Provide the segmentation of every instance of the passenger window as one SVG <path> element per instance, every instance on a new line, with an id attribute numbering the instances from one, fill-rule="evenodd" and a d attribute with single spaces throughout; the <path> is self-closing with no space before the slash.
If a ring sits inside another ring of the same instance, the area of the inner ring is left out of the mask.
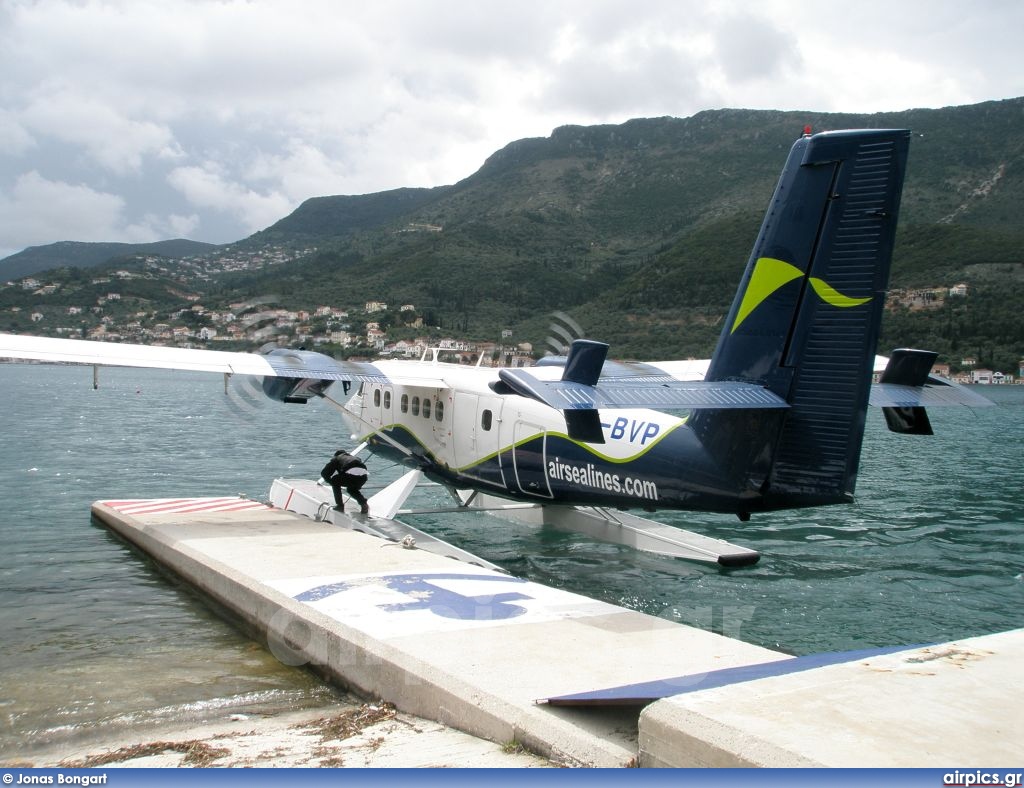
<path id="1" fill-rule="evenodd" d="M 431 400 L 426 397 L 423 401 L 423 405 L 422 414 L 425 419 L 429 419 L 431 410 Z"/>
<path id="2" fill-rule="evenodd" d="M 435 417 L 436 421 L 441 422 L 443 419 L 444 408 L 444 404 L 443 400 L 439 400 L 436 404 L 435 413 Z"/>
<path id="3" fill-rule="evenodd" d="M 492 410 L 486 409 L 482 412 L 481 421 L 481 426 L 483 430 L 488 431 L 491 429 L 492 423 Z"/>
<path id="4" fill-rule="evenodd" d="M 374 406 L 379 407 L 381 403 L 381 393 L 379 389 L 374 389 Z"/>
<path id="5" fill-rule="evenodd" d="M 420 398 L 417 395 L 412 398 L 411 409 L 411 413 L 414 417 L 419 415 Z"/>
<path id="6" fill-rule="evenodd" d="M 400 409 L 402 413 L 406 413 L 408 410 L 409 402 L 409 398 L 407 394 L 402 394 L 400 404 Z"/>
<path id="7" fill-rule="evenodd" d="M 387 389 L 384 393 L 383 405 L 385 409 L 391 409 L 391 391 Z"/>

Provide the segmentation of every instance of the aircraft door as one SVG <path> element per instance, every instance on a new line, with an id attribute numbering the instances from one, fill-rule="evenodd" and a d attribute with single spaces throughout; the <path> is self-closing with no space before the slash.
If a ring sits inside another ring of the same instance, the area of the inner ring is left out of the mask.
<path id="1" fill-rule="evenodd" d="M 505 482 L 501 462 L 499 432 L 500 418 L 503 402 L 500 397 L 484 397 L 456 391 L 452 411 L 452 433 L 456 466 L 463 475 L 504 488 Z"/>
<path id="2" fill-rule="evenodd" d="M 385 388 L 378 385 L 372 385 L 366 393 L 366 401 L 364 405 L 369 423 L 374 429 L 378 429 L 390 420 L 390 410 L 385 411 L 385 400 L 391 406 L 392 390 L 390 386 Z"/>
<path id="3" fill-rule="evenodd" d="M 513 460 L 516 482 L 520 491 L 532 495 L 548 498 L 552 497 L 546 470 L 546 432 L 541 426 L 522 421 L 516 421 L 514 431 L 514 443 Z"/>
<path id="4" fill-rule="evenodd" d="M 385 426 L 395 423 L 395 405 L 393 388 L 390 386 L 385 386 L 382 390 L 382 401 L 380 414 L 381 424 Z"/>
<path id="5" fill-rule="evenodd" d="M 453 446 L 451 445 L 452 425 L 453 417 L 452 413 L 454 400 L 451 390 L 440 389 L 436 394 L 433 404 L 433 415 L 432 426 L 434 450 L 438 457 L 450 465 L 454 460 Z"/>

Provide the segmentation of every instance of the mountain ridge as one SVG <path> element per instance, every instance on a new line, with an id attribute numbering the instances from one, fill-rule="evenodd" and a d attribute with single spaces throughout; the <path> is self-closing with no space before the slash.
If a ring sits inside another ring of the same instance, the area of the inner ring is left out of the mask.
<path id="1" fill-rule="evenodd" d="M 733 109 L 706 110 L 687 118 L 637 118 L 621 124 L 557 127 L 549 136 L 516 140 L 491 154 L 476 172 L 450 186 L 312 198 L 271 226 L 230 246 L 238 250 L 271 244 L 316 249 L 283 266 L 221 275 L 204 299 L 230 300 L 268 291 L 293 308 L 315 302 L 354 307 L 370 300 L 414 304 L 435 324 L 489 339 L 506 327 L 535 342 L 545 337 L 551 311 L 569 312 L 585 327 L 597 327 L 622 355 L 647 358 L 706 354 L 717 336 L 716 322 L 727 309 L 789 147 L 804 128 L 910 127 L 913 134 L 892 275 L 894 288 L 947 286 L 976 278 L 980 288 L 995 286 L 992 278 L 971 273 L 996 265 L 1020 266 L 1024 260 L 1024 230 L 1019 229 L 1019 206 L 1024 203 L 1024 97 L 957 107 L 865 114 Z M 927 313 L 897 322 L 907 338 L 930 337 Z M 1010 337 L 977 339 L 1012 354 L 1017 331 Z M 1018 278 L 1010 277 L 1005 297 L 1017 299 Z M 946 336 L 943 352 L 954 352 L 952 339 Z"/>
<path id="2" fill-rule="evenodd" d="M 30 247 L 0 260 L 0 280 L 12 280 L 60 267 L 71 267 L 88 268 L 108 263 L 116 258 L 142 254 L 151 254 L 169 258 L 176 258 L 206 253 L 216 249 L 219 245 L 185 239 L 169 239 L 155 242 L 140 243 L 60 241 L 50 244 Z"/>

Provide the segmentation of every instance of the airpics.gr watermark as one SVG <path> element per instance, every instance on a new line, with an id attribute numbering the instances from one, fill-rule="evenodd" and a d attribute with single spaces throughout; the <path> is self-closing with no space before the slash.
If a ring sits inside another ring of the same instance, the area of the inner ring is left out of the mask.
<path id="1" fill-rule="evenodd" d="M 1000 786 L 1004 788 L 1016 788 L 1022 784 L 1022 772 L 989 772 L 978 770 L 968 772 L 956 771 L 944 773 L 942 784 L 946 786 Z"/>

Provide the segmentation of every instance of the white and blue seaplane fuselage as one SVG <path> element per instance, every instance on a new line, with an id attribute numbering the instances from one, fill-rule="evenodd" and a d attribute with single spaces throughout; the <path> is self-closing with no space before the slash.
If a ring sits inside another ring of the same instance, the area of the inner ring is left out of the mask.
<path id="1" fill-rule="evenodd" d="M 562 414 L 534 400 L 509 393 L 497 393 L 497 370 L 425 360 L 417 373 L 431 385 L 364 383 L 345 408 L 359 425 L 372 449 L 424 471 L 426 475 L 451 487 L 480 490 L 511 499 L 548 504 L 577 504 L 641 509 L 682 508 L 695 496 L 692 483 L 682 489 L 677 480 L 694 476 L 683 460 L 696 448 L 684 415 L 645 409 L 619 409 L 599 412 L 604 443 L 587 443 L 569 438 Z M 675 378 L 701 380 L 707 362 L 670 362 Z M 392 371 L 384 360 L 376 365 L 395 382 L 408 375 L 408 361 Z M 539 378 L 559 379 L 560 367 L 534 367 L 530 371 Z M 721 507 L 732 512 L 736 505 Z"/>

